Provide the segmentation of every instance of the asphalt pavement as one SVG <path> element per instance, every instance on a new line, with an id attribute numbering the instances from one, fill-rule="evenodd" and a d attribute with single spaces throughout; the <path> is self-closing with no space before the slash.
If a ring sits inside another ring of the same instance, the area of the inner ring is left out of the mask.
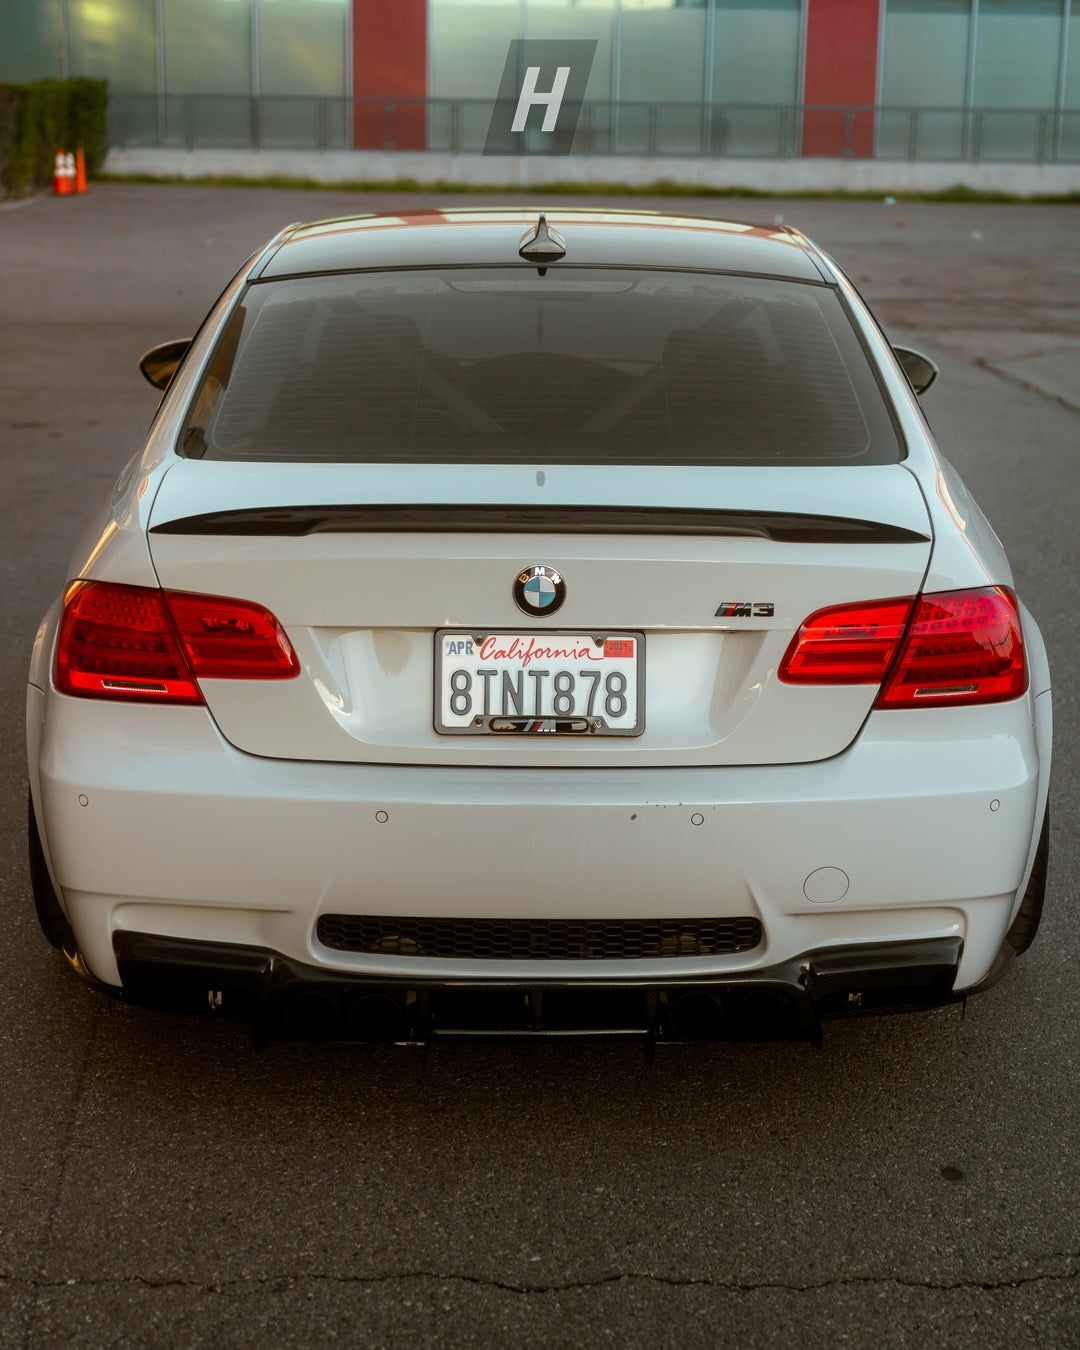
<path id="1" fill-rule="evenodd" d="M 68 974 L 36 930 L 26 869 L 23 695 L 31 639 L 40 616 L 63 583 L 76 534 L 142 437 L 156 401 L 134 363 L 156 341 L 189 334 L 240 262 L 284 223 L 375 208 L 430 205 L 431 197 L 113 184 L 75 201 L 44 198 L 0 209 L 0 875 L 4 970 L 0 986 L 0 1345 L 614 1345 L 758 1347 L 1080 1345 L 1080 933 L 1075 919 L 1078 713 L 1080 445 L 1080 209 L 1065 207 L 709 200 L 635 204 L 799 225 L 846 266 L 893 336 L 917 342 L 941 360 L 942 378 L 925 402 L 932 425 L 1009 549 L 1018 586 L 1047 636 L 1055 684 L 1054 822 L 1048 907 L 1036 945 L 999 986 L 960 1009 L 828 1026 L 824 1045 L 670 1047 L 649 1066 L 636 1046 L 583 1043 L 437 1045 L 428 1052 L 378 1047 L 276 1045 L 256 1054 L 241 1025 L 146 1011 L 93 993 Z"/>

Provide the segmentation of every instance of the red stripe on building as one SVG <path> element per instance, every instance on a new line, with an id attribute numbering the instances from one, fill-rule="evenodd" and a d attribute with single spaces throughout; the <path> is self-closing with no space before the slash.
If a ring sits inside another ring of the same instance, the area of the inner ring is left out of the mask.
<path id="1" fill-rule="evenodd" d="M 383 102 L 354 104 L 353 142 L 356 147 L 373 148 L 423 149 L 426 145 L 426 114 L 423 105 L 407 101 L 427 97 L 427 0 L 352 0 L 353 94 L 357 99 L 400 100 L 391 105 Z"/>
<path id="2" fill-rule="evenodd" d="M 875 104 L 876 96 L 878 40 L 881 0 L 807 0 L 803 103 L 837 105 L 867 109 Z M 838 156 L 846 152 L 865 157 L 872 153 L 874 136 L 873 115 L 868 110 L 847 114 L 840 109 L 824 108 L 804 112 L 802 148 L 803 155 Z"/>

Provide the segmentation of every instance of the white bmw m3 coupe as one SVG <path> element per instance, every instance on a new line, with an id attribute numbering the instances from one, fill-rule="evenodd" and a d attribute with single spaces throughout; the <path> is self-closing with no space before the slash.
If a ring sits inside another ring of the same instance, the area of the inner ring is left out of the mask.
<path id="1" fill-rule="evenodd" d="M 925 356 L 892 347 L 838 265 L 795 230 L 635 212 L 466 210 L 366 215 L 286 228 L 239 270 L 195 337 L 147 352 L 141 368 L 164 393 L 149 433 L 74 555 L 66 584 L 35 636 L 27 696 L 31 875 L 41 927 L 85 979 L 126 996 L 251 1013 L 265 1037 L 417 1040 L 461 1034 L 635 1033 L 650 1040 L 818 1038 L 823 1018 L 943 1005 L 989 986 L 1034 937 L 1046 889 L 1051 683 L 1042 636 L 1016 592 L 1001 544 L 932 438 L 918 400 L 937 372 Z"/>

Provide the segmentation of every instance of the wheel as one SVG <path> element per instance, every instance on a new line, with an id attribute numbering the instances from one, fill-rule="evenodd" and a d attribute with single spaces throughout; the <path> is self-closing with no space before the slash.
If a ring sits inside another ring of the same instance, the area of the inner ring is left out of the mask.
<path id="1" fill-rule="evenodd" d="M 29 868 L 37 918 L 44 936 L 54 947 L 74 952 L 75 948 L 74 936 L 54 890 L 43 851 L 32 799 L 28 793 L 28 838 Z"/>
<path id="2" fill-rule="evenodd" d="M 1034 939 L 1038 929 L 1042 913 L 1046 887 L 1049 853 L 1050 808 L 1048 800 L 1045 813 L 1043 825 L 1028 885 L 1018 912 L 1007 934 L 1007 940 L 1018 956 L 1026 951 Z"/>

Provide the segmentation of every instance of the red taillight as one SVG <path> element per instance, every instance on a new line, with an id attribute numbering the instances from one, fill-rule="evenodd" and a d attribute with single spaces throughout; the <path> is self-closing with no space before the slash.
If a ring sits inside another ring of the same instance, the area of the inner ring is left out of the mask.
<path id="1" fill-rule="evenodd" d="M 904 598 L 840 605 L 818 611 L 805 620 L 789 646 L 779 668 L 779 679 L 791 683 L 833 684 L 880 683 L 891 665 L 904 631 L 913 603 L 912 599 Z"/>
<path id="2" fill-rule="evenodd" d="M 1025 692 L 1028 680 L 1016 596 L 1006 587 L 994 587 L 921 596 L 897 661 L 878 698 L 875 706 L 888 709 L 979 704 L 1014 699 Z"/>
<path id="3" fill-rule="evenodd" d="M 299 663 L 284 631 L 273 614 L 260 605 L 245 601 L 183 592 L 165 592 L 165 598 L 194 674 L 198 677 L 255 679 L 291 678 L 299 672 Z"/>
<path id="4" fill-rule="evenodd" d="M 84 696 L 171 703 L 202 703 L 202 696 L 177 639 L 160 589 L 91 581 L 75 581 L 67 591 L 58 637 L 55 676 L 56 687 L 64 693 Z"/>
<path id="5" fill-rule="evenodd" d="M 61 692 L 80 696 L 194 705 L 204 701 L 195 676 L 226 678 L 288 678 L 298 673 L 299 666 L 288 640 L 274 616 L 261 606 L 225 598 L 164 592 L 154 588 L 93 581 L 76 581 L 66 593 L 57 644 L 54 682 Z"/>
<path id="6" fill-rule="evenodd" d="M 1008 588 L 994 587 L 926 595 L 914 600 L 895 599 L 831 607 L 809 616 L 793 639 L 779 667 L 779 679 L 792 683 L 825 684 L 882 683 L 875 706 L 888 709 L 979 704 L 1007 700 L 1020 696 L 1028 686 L 1017 600 Z"/>

